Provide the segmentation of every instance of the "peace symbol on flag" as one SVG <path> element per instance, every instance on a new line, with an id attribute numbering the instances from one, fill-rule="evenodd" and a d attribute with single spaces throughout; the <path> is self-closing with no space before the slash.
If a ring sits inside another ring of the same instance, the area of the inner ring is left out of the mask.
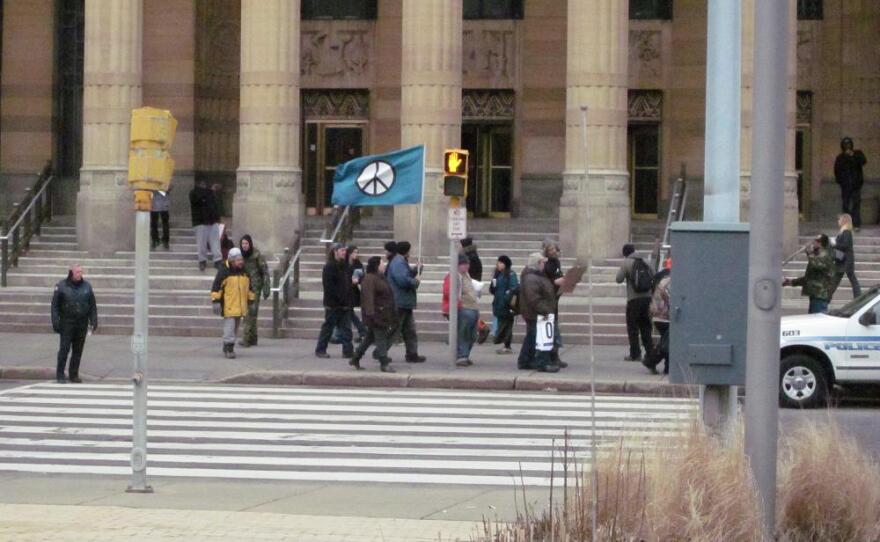
<path id="1" fill-rule="evenodd" d="M 368 196 L 379 196 L 390 190 L 395 180 L 395 174 L 394 169 L 388 162 L 382 161 L 373 161 L 366 165 L 361 171 L 356 181 L 357 186 L 361 192 Z"/>

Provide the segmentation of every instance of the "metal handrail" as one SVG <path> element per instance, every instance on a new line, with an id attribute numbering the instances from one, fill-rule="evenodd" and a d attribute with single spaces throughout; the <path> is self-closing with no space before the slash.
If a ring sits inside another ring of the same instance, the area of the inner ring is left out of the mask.
<path id="1" fill-rule="evenodd" d="M 346 221 L 349 214 L 350 206 L 344 206 L 342 211 L 342 215 L 336 218 L 336 212 L 334 209 L 334 215 L 324 232 L 326 234 L 327 230 L 335 223 L 335 227 L 332 234 L 328 237 L 327 235 L 322 235 L 320 242 L 325 243 L 331 243 L 335 242 L 342 226 Z"/>
<path id="2" fill-rule="evenodd" d="M 52 214 L 51 198 L 47 195 L 46 190 L 54 179 L 52 172 L 51 161 L 49 160 L 38 175 L 37 180 L 32 188 L 28 189 L 29 193 L 10 216 L 4 222 L 0 237 L 0 287 L 7 287 L 7 272 L 10 267 L 16 267 L 21 253 L 29 249 L 31 236 L 40 234 L 43 223 L 51 220 Z M 18 230 L 23 225 L 23 233 Z M 10 239 L 12 243 L 10 254 Z"/>
<path id="3" fill-rule="evenodd" d="M 294 292 L 293 298 L 299 296 L 299 262 L 302 252 L 301 232 L 297 231 L 290 246 L 286 248 L 277 268 L 273 272 L 273 285 L 271 289 L 273 300 L 273 338 L 279 338 L 282 323 L 287 317 L 290 302 L 289 295 L 292 285 Z M 290 252 L 295 252 L 292 258 Z"/>

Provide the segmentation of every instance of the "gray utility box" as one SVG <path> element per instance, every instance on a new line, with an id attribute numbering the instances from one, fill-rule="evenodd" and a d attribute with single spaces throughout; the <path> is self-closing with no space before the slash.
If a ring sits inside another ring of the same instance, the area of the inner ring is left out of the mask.
<path id="1" fill-rule="evenodd" d="M 673 265 L 670 286 L 670 382 L 677 383 L 711 385 L 745 385 L 748 296 L 748 278 L 749 224 L 743 223 L 675 222 L 670 228 Z"/>

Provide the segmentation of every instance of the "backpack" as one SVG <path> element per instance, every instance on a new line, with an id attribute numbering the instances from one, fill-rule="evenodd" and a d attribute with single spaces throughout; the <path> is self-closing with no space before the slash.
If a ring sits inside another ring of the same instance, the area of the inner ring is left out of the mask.
<path id="1" fill-rule="evenodd" d="M 508 308 L 512 315 L 520 315 L 520 304 L 519 285 L 507 291 L 508 303 L 507 301 Z"/>
<path id="2" fill-rule="evenodd" d="M 640 258 L 634 258 L 634 260 L 631 272 L 631 283 L 633 290 L 637 293 L 646 293 L 651 291 L 653 284 L 653 274 L 647 264 Z"/>

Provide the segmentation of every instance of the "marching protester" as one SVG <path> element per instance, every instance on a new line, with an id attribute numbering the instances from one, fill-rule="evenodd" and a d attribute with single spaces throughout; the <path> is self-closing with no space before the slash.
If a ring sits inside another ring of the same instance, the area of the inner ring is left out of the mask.
<path id="1" fill-rule="evenodd" d="M 320 358 L 330 358 L 326 350 L 335 328 L 339 327 L 343 356 L 350 359 L 353 355 L 352 333 L 351 329 L 352 279 L 347 260 L 347 247 L 341 243 L 333 243 L 322 273 L 323 295 L 323 303 L 325 310 L 325 319 L 320 329 L 315 355 Z"/>
<path id="2" fill-rule="evenodd" d="M 60 335 L 60 343 L 57 357 L 56 376 L 57 383 L 67 383 L 68 379 L 65 375 L 69 354 L 69 382 L 80 383 L 79 368 L 86 338 L 90 328 L 93 332 L 97 330 L 97 307 L 93 290 L 89 282 L 83 279 L 83 272 L 80 265 L 74 264 L 69 269 L 67 277 L 56 284 L 51 305 L 51 315 L 53 330 Z"/>
<path id="3" fill-rule="evenodd" d="M 170 234 L 169 220 L 170 202 L 168 195 L 170 188 L 169 191 L 153 191 L 151 203 L 150 224 L 151 244 L 151 248 L 155 249 L 159 246 L 160 240 L 165 250 L 169 250 Z M 160 239 L 159 231 L 159 225 L 160 219 L 162 226 L 162 234 Z"/>
<path id="4" fill-rule="evenodd" d="M 427 358 L 418 354 L 418 341 L 416 327 L 413 313 L 417 303 L 417 290 L 421 282 L 419 278 L 410 267 L 408 261 L 411 245 L 407 240 L 396 243 L 397 252 L 390 262 L 386 272 L 393 292 L 398 313 L 399 327 L 405 346 L 406 355 L 405 360 L 410 363 L 423 363 Z"/>
<path id="5" fill-rule="evenodd" d="M 782 286 L 802 286 L 802 296 L 809 296 L 809 314 L 827 312 L 835 276 L 835 266 L 830 251 L 830 244 L 827 235 L 821 234 L 804 248 L 809 258 L 804 276 L 795 279 L 785 278 Z"/>
<path id="6" fill-rule="evenodd" d="M 225 264 L 221 266 L 216 275 L 211 290 L 211 298 L 214 305 L 214 313 L 224 318 L 223 337 L 223 351 L 226 358 L 232 359 L 236 357 L 234 350 L 237 332 L 241 321 L 248 313 L 250 303 L 256 298 L 249 278 L 244 268 L 244 262 L 240 248 L 234 248 L 229 251 L 229 256 Z"/>
<path id="7" fill-rule="evenodd" d="M 841 190 L 842 212 L 851 216 L 853 225 L 856 231 L 860 230 L 861 222 L 860 208 L 861 204 L 860 192 L 864 182 L 863 168 L 867 161 L 864 153 L 860 150 L 854 150 L 853 138 L 845 137 L 840 142 L 841 152 L 837 157 L 834 166 L 835 179 Z"/>
<path id="8" fill-rule="evenodd" d="M 368 259 L 364 277 L 361 283 L 361 298 L 362 314 L 366 329 L 365 335 L 349 363 L 354 369 L 361 370 L 360 361 L 370 346 L 375 344 L 374 357 L 380 362 L 380 371 L 391 373 L 396 372 L 390 366 L 391 360 L 388 355 L 389 343 L 392 331 L 397 324 L 397 313 L 392 290 L 385 276 L 386 265 L 379 256 L 374 256 Z"/>
<path id="9" fill-rule="evenodd" d="M 243 336 L 239 343 L 243 347 L 257 346 L 258 341 L 258 315 L 261 291 L 263 299 L 267 299 L 270 293 L 271 281 L 267 264 L 264 258 L 254 245 L 250 235 L 246 234 L 241 238 L 239 246 L 244 262 L 244 269 L 249 278 L 251 288 L 255 293 L 255 298 L 249 306 L 244 322 Z"/>
<path id="10" fill-rule="evenodd" d="M 477 338 L 477 324 L 479 320 L 479 313 L 476 293 L 468 273 L 471 262 L 465 254 L 458 254 L 458 270 L 460 289 L 456 305 L 457 315 L 457 345 L 456 366 L 465 367 L 473 365 L 470 355 L 473 346 Z M 451 309 L 451 274 L 447 273 L 443 281 L 442 294 L 442 313 L 448 317 Z"/>
<path id="11" fill-rule="evenodd" d="M 667 259 L 664 263 L 664 268 L 654 276 L 654 286 L 652 292 L 650 304 L 650 313 L 654 326 L 660 337 L 659 342 L 652 351 L 646 354 L 643 363 L 653 374 L 657 374 L 657 367 L 661 361 L 665 361 L 664 374 L 668 374 L 670 369 L 669 350 L 669 300 L 671 277 L 671 259 Z"/>
<path id="12" fill-rule="evenodd" d="M 384 246 L 386 263 L 384 267 L 385 269 L 384 273 L 387 277 L 388 273 L 388 270 L 392 261 L 397 254 L 398 249 L 396 241 L 387 241 Z"/>
<path id="13" fill-rule="evenodd" d="M 558 372 L 560 367 L 557 363 L 553 363 L 552 351 L 558 349 L 555 340 L 551 351 L 544 351 L 536 349 L 537 331 L 537 320 L 540 315 L 546 317 L 556 312 L 556 295 L 553 284 L 547 277 L 545 273 L 546 257 L 540 253 L 534 253 L 529 256 L 528 263 L 522 274 L 520 282 L 520 306 L 521 314 L 526 323 L 526 332 L 518 359 L 518 368 L 522 370 L 536 369 L 541 372 Z"/>
<path id="14" fill-rule="evenodd" d="M 223 263 L 220 242 L 220 233 L 219 224 L 221 215 L 215 192 L 210 189 L 205 180 L 198 180 L 189 195 L 191 210 L 192 224 L 195 230 L 199 268 L 203 272 L 206 268 L 209 249 L 214 267 L 220 269 Z"/>
<path id="15" fill-rule="evenodd" d="M 855 273 L 854 240 L 852 232 L 853 228 L 852 217 L 848 214 L 844 213 L 839 216 L 838 220 L 839 232 L 833 243 L 835 266 L 835 275 L 830 295 L 833 296 L 840 284 L 844 275 L 846 275 L 851 285 L 853 293 L 853 299 L 861 295 L 861 288 Z"/>
<path id="16" fill-rule="evenodd" d="M 507 354 L 512 353 L 511 347 L 515 315 L 510 306 L 511 298 L 518 293 L 519 283 L 517 276 L 512 270 L 512 261 L 507 255 L 500 255 L 497 261 L 490 288 L 490 292 L 493 296 L 493 314 L 497 321 L 497 327 L 494 340 L 495 345 L 502 344 L 504 345 L 495 352 L 499 354 Z"/>
<path id="17" fill-rule="evenodd" d="M 545 259 L 544 270 L 545 275 L 551 282 L 553 286 L 555 298 L 555 308 L 554 312 L 555 322 L 555 333 L 554 337 L 555 347 L 551 353 L 553 363 L 559 366 L 559 368 L 564 368 L 569 365 L 559 358 L 559 351 L 562 347 L 562 339 L 560 331 L 559 318 L 559 300 L 562 294 L 561 287 L 564 281 L 564 274 L 561 268 L 560 253 L 561 253 L 559 245 L 556 241 L 548 237 L 543 240 L 542 247 L 543 255 Z"/>
<path id="18" fill-rule="evenodd" d="M 651 291 L 653 275 L 648 264 L 636 253 L 633 244 L 624 244 L 622 254 L 625 258 L 616 275 L 616 280 L 618 284 L 626 282 L 627 303 L 626 308 L 626 324 L 629 341 L 630 353 L 623 359 L 627 361 L 642 361 L 642 355 L 639 342 L 640 336 L 646 355 L 652 351 L 651 320 L 650 313 Z"/>
<path id="19" fill-rule="evenodd" d="M 357 308 L 361 307 L 361 293 L 360 284 L 364 276 L 364 267 L 359 258 L 359 250 L 357 246 L 350 244 L 347 248 L 347 254 L 349 266 L 348 268 L 352 278 L 352 303 L 350 313 L 350 320 L 358 334 L 357 342 L 363 341 L 367 331 L 366 327 L 357 313 Z M 341 341 L 339 328 L 335 328 L 331 344 L 340 344 Z"/>

